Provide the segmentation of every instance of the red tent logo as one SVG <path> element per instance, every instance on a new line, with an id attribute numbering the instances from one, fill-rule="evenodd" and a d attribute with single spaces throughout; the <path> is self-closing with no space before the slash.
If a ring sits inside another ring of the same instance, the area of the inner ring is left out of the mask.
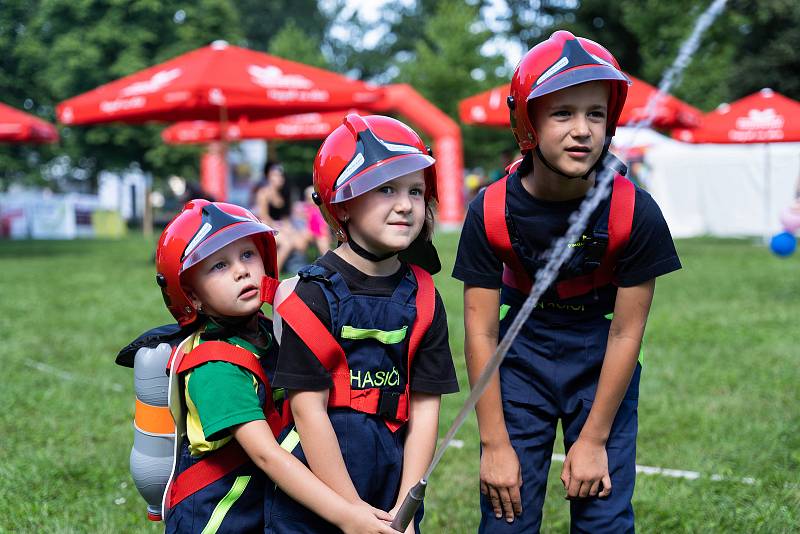
<path id="1" fill-rule="evenodd" d="M 298 74 L 286 75 L 279 67 L 272 65 L 268 65 L 263 67 L 256 65 L 250 65 L 247 70 L 251 77 L 252 82 L 262 87 L 269 89 L 275 88 L 286 89 L 311 89 L 314 85 L 310 79 Z"/>
<path id="2" fill-rule="evenodd" d="M 736 128 L 741 130 L 770 129 L 778 129 L 782 128 L 784 124 L 784 120 L 783 116 L 777 114 L 773 108 L 762 109 L 764 110 L 753 109 L 749 111 L 747 116 L 736 118 Z"/>
<path id="3" fill-rule="evenodd" d="M 157 72 L 148 80 L 136 82 L 124 88 L 120 92 L 120 96 L 125 97 L 129 97 L 138 95 L 151 94 L 159 91 L 181 76 L 182 72 L 180 68 L 174 68 L 169 70 Z"/>

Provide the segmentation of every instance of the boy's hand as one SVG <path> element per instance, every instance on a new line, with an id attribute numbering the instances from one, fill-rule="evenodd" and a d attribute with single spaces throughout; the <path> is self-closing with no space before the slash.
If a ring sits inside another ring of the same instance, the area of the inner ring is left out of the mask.
<path id="1" fill-rule="evenodd" d="M 347 513 L 345 518 L 340 527 L 345 534 L 397 534 L 395 530 L 390 527 L 389 523 L 393 516 L 382 510 L 373 507 L 364 501 L 360 501 L 351 505 L 351 510 Z"/>
<path id="2" fill-rule="evenodd" d="M 567 492 L 566 498 L 607 497 L 610 493 L 612 488 L 608 466 L 608 458 L 604 442 L 579 437 L 569 450 L 565 460 L 561 475 L 561 480 Z"/>
<path id="3" fill-rule="evenodd" d="M 504 516 L 507 522 L 513 522 L 514 518 L 522 513 L 520 489 L 523 482 L 518 457 L 510 443 L 499 445 L 484 445 L 481 457 L 480 470 L 480 487 L 481 493 L 487 496 L 491 503 L 497 520 Z"/>

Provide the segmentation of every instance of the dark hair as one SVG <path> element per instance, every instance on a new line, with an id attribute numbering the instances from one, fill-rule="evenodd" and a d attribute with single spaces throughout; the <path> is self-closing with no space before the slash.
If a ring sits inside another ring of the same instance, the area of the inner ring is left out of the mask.
<path id="1" fill-rule="evenodd" d="M 282 172 L 284 171 L 283 167 L 280 162 L 276 161 L 269 161 L 265 163 L 263 174 L 266 176 L 273 170 L 278 170 Z"/>

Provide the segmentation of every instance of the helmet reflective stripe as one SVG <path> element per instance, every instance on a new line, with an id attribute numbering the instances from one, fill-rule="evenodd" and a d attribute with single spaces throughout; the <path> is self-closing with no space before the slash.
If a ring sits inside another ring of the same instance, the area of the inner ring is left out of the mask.
<path id="1" fill-rule="evenodd" d="M 422 153 L 419 149 L 410 146 L 404 145 L 395 144 L 386 142 L 378 138 L 378 141 L 391 151 L 395 152 L 408 153 Z"/>
<path id="2" fill-rule="evenodd" d="M 594 54 L 589 55 L 600 63 L 613 68 L 616 69 L 614 65 L 600 57 Z"/>
<path id="3" fill-rule="evenodd" d="M 203 242 L 210 232 L 215 232 L 230 225 L 243 222 L 254 222 L 250 219 L 234 215 L 223 211 L 213 204 L 202 207 L 202 221 L 203 223 L 184 251 L 181 260 L 190 255 L 193 250 Z"/>
<path id="4" fill-rule="evenodd" d="M 408 154 L 424 154 L 419 148 L 409 145 L 388 142 L 375 135 L 370 129 L 367 128 L 357 133 L 356 153 L 352 160 L 337 178 L 334 185 L 334 189 L 339 189 L 347 183 L 349 179 L 364 169 L 393 158 Z"/>
<path id="5" fill-rule="evenodd" d="M 184 252 L 184 257 L 190 254 L 202 241 L 212 229 L 213 227 L 209 222 L 205 222 L 195 235 L 191 242 L 187 246 Z"/>
<path id="6" fill-rule="evenodd" d="M 562 57 L 552 66 L 539 77 L 534 85 L 540 85 L 541 83 L 555 74 L 562 68 L 569 64 L 569 57 Z"/>
<path id="7" fill-rule="evenodd" d="M 361 166 L 364 162 L 364 157 L 362 153 L 357 153 L 353 160 L 351 161 L 349 165 L 345 168 L 337 179 L 335 185 L 337 188 L 344 184 Z"/>

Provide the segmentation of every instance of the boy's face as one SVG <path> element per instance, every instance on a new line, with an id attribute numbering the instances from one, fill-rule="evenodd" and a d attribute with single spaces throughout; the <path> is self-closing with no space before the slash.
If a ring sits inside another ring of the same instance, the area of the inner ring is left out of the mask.
<path id="1" fill-rule="evenodd" d="M 396 178 L 341 205 L 336 205 L 340 220 L 347 219 L 350 235 L 358 243 L 369 251 L 378 255 L 401 251 L 409 247 L 420 232 L 425 222 L 425 183 L 423 171 L 419 170 Z"/>
<path id="2" fill-rule="evenodd" d="M 531 120 L 537 135 L 539 147 L 546 160 L 568 176 L 579 177 L 585 175 L 600 157 L 605 139 L 609 90 L 607 83 L 600 81 L 594 81 L 563 89 L 537 98 L 532 110 Z"/>
<path id="3" fill-rule="evenodd" d="M 263 260 L 251 237 L 236 240 L 208 257 L 188 270 L 184 276 L 184 281 L 188 284 L 187 292 L 196 308 L 200 304 L 205 314 L 218 317 L 244 317 L 255 313 L 261 308 L 260 291 L 260 284 L 265 273 Z"/>

